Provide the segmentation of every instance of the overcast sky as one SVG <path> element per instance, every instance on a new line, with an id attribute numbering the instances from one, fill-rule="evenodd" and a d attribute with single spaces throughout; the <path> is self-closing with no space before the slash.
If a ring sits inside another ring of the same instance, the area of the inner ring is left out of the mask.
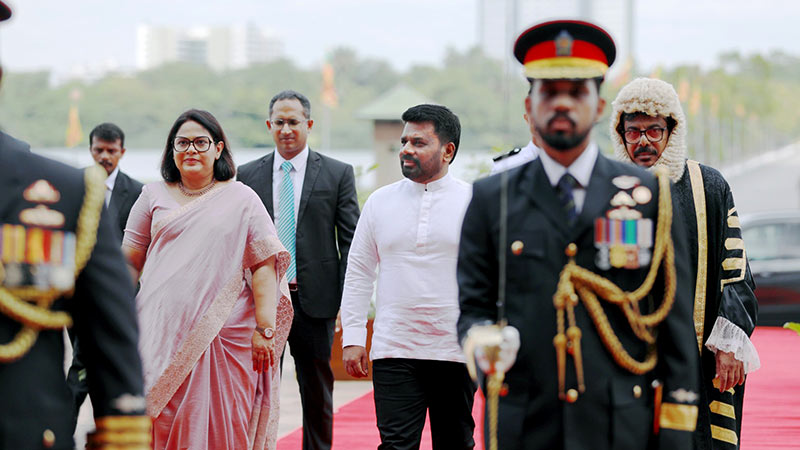
<path id="1" fill-rule="evenodd" d="M 340 45 L 354 48 L 361 55 L 385 58 L 401 71 L 413 63 L 439 63 L 447 47 L 465 49 L 477 44 L 477 0 L 126 0 L 4 0 L 12 6 L 14 18 L 0 27 L 0 62 L 9 71 L 49 69 L 65 74 L 78 65 L 99 65 L 107 61 L 123 67 L 134 67 L 137 24 L 170 25 L 223 25 L 251 23 L 271 28 L 282 38 L 288 56 L 304 67 L 318 64 L 330 49 Z M 680 63 L 712 63 L 721 51 L 738 50 L 746 53 L 779 49 L 800 56 L 800 0 L 636 0 L 634 54 L 642 68 L 646 70 L 658 64 L 670 66 Z"/>

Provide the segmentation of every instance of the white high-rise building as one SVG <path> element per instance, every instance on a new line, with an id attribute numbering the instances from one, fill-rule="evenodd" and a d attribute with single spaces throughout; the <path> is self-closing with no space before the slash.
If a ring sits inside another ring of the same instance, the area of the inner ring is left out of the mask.
<path id="1" fill-rule="evenodd" d="M 206 65 L 217 70 L 237 69 L 277 59 L 283 55 L 283 43 L 273 34 L 266 29 L 249 24 L 240 26 L 179 28 L 164 26 L 139 25 L 137 32 L 137 69 L 144 70 L 154 68 L 169 62 L 188 62 Z"/>
<path id="2" fill-rule="evenodd" d="M 575 19 L 586 20 L 602 27 L 610 33 L 615 42 L 617 50 L 616 61 L 612 68 L 612 72 L 620 69 L 629 55 L 632 27 L 631 17 L 634 0 L 478 0 L 478 43 L 487 55 L 500 59 L 513 61 L 513 45 L 516 38 L 522 31 L 535 24 L 552 19 Z"/>

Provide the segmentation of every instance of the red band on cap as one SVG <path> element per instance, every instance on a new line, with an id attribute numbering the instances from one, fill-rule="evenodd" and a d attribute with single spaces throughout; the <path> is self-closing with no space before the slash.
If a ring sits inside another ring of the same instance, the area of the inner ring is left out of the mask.
<path id="1" fill-rule="evenodd" d="M 571 55 L 563 55 L 577 58 L 581 58 L 599 61 L 608 65 L 608 61 L 604 52 L 597 46 L 586 41 L 576 40 L 572 42 Z M 545 41 L 532 46 L 526 53 L 523 64 L 538 60 L 557 57 L 555 41 Z"/>

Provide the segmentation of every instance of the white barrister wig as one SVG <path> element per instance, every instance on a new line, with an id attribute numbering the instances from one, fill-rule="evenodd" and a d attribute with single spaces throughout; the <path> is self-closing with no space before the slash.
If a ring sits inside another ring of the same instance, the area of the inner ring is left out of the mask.
<path id="1" fill-rule="evenodd" d="M 648 169 L 653 171 L 660 167 L 667 168 L 672 182 L 676 182 L 683 176 L 687 151 L 685 142 L 687 130 L 686 120 L 677 94 L 673 86 L 662 80 L 650 78 L 637 78 L 622 88 L 613 102 L 610 126 L 610 133 L 615 155 L 620 161 L 633 163 L 627 152 L 622 138 L 617 130 L 622 114 L 639 112 L 652 116 L 670 117 L 677 122 L 669 137 L 668 144 L 655 164 Z"/>

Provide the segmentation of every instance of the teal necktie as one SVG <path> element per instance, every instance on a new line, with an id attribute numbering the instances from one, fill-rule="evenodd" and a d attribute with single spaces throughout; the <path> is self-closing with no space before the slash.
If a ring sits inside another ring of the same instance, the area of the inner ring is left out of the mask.
<path id="1" fill-rule="evenodd" d="M 281 169 L 283 173 L 279 193 L 279 221 L 277 229 L 279 239 L 291 256 L 291 261 L 286 273 L 287 280 L 292 281 L 296 276 L 296 266 L 295 255 L 296 251 L 295 226 L 294 189 L 290 173 L 293 167 L 292 162 L 286 161 L 281 164 Z"/>

